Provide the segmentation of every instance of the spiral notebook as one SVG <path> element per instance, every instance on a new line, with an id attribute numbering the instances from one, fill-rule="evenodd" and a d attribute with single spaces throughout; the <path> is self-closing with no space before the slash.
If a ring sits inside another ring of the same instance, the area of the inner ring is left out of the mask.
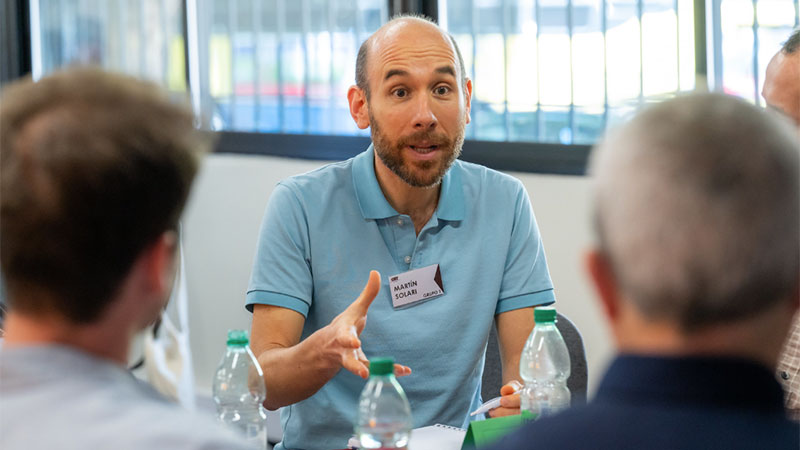
<path id="1" fill-rule="evenodd" d="M 460 450 L 467 430 L 442 424 L 435 425 L 413 429 L 411 435 L 408 448 L 411 450 Z M 355 449 L 359 447 L 359 443 L 357 438 L 353 435 L 348 442 L 348 448 Z"/>

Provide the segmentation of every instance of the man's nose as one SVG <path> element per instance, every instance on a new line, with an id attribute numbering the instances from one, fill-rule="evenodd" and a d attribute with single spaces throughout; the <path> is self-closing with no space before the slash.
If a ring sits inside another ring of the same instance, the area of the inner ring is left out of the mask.
<path id="1" fill-rule="evenodd" d="M 413 118 L 414 128 L 418 130 L 423 130 L 435 128 L 438 122 L 438 120 L 431 107 L 431 99 L 427 96 L 418 96 L 414 106 L 414 116 Z"/>

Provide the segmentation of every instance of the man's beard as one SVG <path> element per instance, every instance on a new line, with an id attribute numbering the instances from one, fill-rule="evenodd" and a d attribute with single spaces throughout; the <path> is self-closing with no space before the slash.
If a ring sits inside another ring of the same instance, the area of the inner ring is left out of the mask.
<path id="1" fill-rule="evenodd" d="M 369 116 L 370 120 L 372 142 L 383 164 L 410 186 L 426 188 L 438 186 L 447 171 L 460 154 L 463 146 L 465 122 L 460 124 L 460 129 L 456 137 L 452 140 L 441 134 L 429 130 L 416 132 L 410 135 L 399 138 L 394 143 L 382 133 L 378 123 L 370 112 Z M 437 146 L 437 151 L 441 152 L 441 158 L 414 162 L 403 162 L 403 149 L 418 142 L 424 142 Z"/>

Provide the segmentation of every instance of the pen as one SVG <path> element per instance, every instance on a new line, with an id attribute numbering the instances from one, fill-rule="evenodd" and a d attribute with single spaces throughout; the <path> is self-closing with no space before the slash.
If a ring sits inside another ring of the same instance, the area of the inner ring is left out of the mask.
<path id="1" fill-rule="evenodd" d="M 501 397 L 497 397 L 483 403 L 479 408 L 474 411 L 470 413 L 470 416 L 476 416 L 474 415 L 485 413 L 492 409 L 499 407 L 500 403 Z M 520 389 L 514 391 L 512 395 L 518 394 L 522 390 Z"/>

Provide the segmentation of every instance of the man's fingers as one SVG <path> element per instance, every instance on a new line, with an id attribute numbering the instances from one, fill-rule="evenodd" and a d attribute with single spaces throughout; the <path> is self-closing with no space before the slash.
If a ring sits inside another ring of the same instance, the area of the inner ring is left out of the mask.
<path id="1" fill-rule="evenodd" d="M 345 369 L 358 376 L 365 379 L 369 377 L 369 370 L 367 366 L 356 358 L 352 357 L 345 356 L 342 361 L 342 365 Z"/>
<path id="2" fill-rule="evenodd" d="M 379 273 L 374 270 L 370 272 L 369 278 L 364 288 L 358 297 L 347 309 L 353 309 L 360 315 L 366 315 L 368 309 L 374 299 L 378 293 L 380 289 L 381 278 Z"/>
<path id="3" fill-rule="evenodd" d="M 513 380 L 503 386 L 500 391 L 501 396 L 509 395 L 519 390 L 523 387 L 521 383 L 517 380 Z"/>
<path id="4" fill-rule="evenodd" d="M 500 417 L 520 414 L 520 408 L 509 408 L 499 407 L 493 409 L 488 412 L 488 415 L 493 418 L 496 417 Z"/>
<path id="5" fill-rule="evenodd" d="M 340 332 L 336 338 L 336 342 L 341 346 L 347 348 L 356 349 L 360 348 L 361 343 L 357 333 L 354 326 L 351 326 L 346 333 Z"/>
<path id="6" fill-rule="evenodd" d="M 361 348 L 359 347 L 356 351 L 356 355 L 358 360 L 359 360 L 363 363 L 368 367 L 369 367 L 369 361 L 368 359 Z"/>
<path id="7" fill-rule="evenodd" d="M 394 373 L 397 377 L 410 375 L 412 371 L 409 367 L 398 364 L 394 364 Z"/>
<path id="8" fill-rule="evenodd" d="M 500 402 L 501 407 L 508 408 L 513 408 L 520 409 L 520 394 L 514 394 L 512 395 L 506 395 L 501 397 Z"/>

